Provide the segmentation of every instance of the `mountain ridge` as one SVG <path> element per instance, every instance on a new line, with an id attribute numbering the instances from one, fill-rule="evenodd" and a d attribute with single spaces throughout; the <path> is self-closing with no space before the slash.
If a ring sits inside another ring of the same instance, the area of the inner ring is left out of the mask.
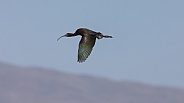
<path id="1" fill-rule="evenodd" d="M 33 68 L 25 67 L 10 65 L 6 63 L 5 64 L 0 62 L 0 92 L 0 103 L 184 103 L 184 90 L 182 89 L 166 87 L 154 86 L 148 85 L 141 83 L 127 82 L 129 81 L 121 82 L 113 81 L 105 78 L 93 77 L 81 75 L 77 75 L 59 72 L 42 68 Z"/>

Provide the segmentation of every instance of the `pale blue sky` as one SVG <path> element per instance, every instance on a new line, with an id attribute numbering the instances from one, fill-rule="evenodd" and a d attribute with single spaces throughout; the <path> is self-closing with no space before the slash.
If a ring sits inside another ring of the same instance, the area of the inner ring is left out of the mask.
<path id="1" fill-rule="evenodd" d="M 159 85 L 179 87 L 184 88 L 184 7 L 184 0 L 102 0 L 55 0 L 0 0 L 0 61 L 11 63 L 24 66 L 35 66 L 52 68 L 56 70 L 72 73 L 105 77 L 116 80 L 122 80 L 120 81 L 128 80 Z M 56 39 L 67 32 L 73 32 L 80 27 L 84 27 L 110 35 L 114 37 L 113 39 L 103 39 L 97 41 L 92 53 L 86 62 L 81 64 L 77 63 L 77 55 L 78 43 L 81 37 L 67 38 L 63 38 L 57 42 Z"/>

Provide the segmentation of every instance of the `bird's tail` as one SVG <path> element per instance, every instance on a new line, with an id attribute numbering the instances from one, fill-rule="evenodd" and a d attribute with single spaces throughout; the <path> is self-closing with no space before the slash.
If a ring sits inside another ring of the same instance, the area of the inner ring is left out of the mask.
<path id="1" fill-rule="evenodd" d="M 114 38 L 112 36 L 104 35 L 102 36 L 105 38 Z"/>

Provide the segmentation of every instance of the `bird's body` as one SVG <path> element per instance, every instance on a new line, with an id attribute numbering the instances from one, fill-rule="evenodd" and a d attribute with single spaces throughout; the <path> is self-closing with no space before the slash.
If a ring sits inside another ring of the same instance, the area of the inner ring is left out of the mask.
<path id="1" fill-rule="evenodd" d="M 110 36 L 104 35 L 99 32 L 97 32 L 84 28 L 80 28 L 76 30 L 75 33 L 68 33 L 64 35 L 59 38 L 58 39 L 58 40 L 63 37 L 70 37 L 74 36 L 81 35 L 82 37 L 79 43 L 78 56 L 78 62 L 80 63 L 85 61 L 91 53 L 92 50 L 95 44 L 96 40 L 96 38 L 101 39 L 104 37 L 105 38 L 112 38 L 112 36 Z"/>

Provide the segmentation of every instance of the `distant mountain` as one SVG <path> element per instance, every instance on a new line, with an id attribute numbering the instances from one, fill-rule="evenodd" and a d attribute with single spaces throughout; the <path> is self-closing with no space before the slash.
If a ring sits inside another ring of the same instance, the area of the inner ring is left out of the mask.
<path id="1" fill-rule="evenodd" d="M 158 87 L 146 85 L 140 83 L 124 82 L 117 82 L 102 78 L 99 78 L 84 76 L 62 73 L 46 69 L 32 68 L 28 68 L 20 67 L 2 63 L 0 63 L 0 103 L 184 103 L 184 89 L 179 89 L 163 87 Z"/>

